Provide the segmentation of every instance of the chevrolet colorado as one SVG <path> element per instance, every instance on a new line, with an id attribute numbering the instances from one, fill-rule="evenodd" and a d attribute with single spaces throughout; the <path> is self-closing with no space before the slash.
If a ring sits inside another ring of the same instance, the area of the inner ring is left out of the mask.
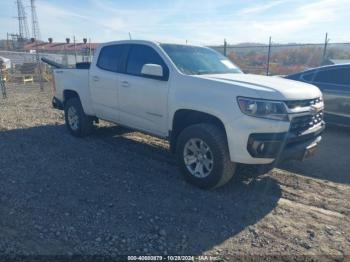
<path id="1" fill-rule="evenodd" d="M 90 65 L 71 69 L 54 69 L 55 94 L 53 98 L 53 107 L 64 110 L 66 125 L 72 135 L 81 137 L 89 134 L 92 130 L 94 121 L 102 119 L 170 140 L 170 150 L 176 154 L 181 170 L 186 180 L 200 188 L 211 189 L 225 184 L 234 175 L 237 163 L 260 165 L 269 164 L 288 159 L 297 159 L 301 160 L 314 154 L 315 149 L 321 140 L 321 134 L 325 127 L 323 120 L 323 101 L 321 91 L 313 85 L 280 78 L 245 74 L 225 57 L 210 48 L 188 45 L 166 44 L 137 40 L 104 43 L 99 46 Z"/>

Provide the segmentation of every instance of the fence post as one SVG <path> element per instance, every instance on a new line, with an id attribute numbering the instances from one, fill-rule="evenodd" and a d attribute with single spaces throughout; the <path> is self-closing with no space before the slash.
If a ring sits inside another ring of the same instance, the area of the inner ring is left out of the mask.
<path id="1" fill-rule="evenodd" d="M 10 50 L 10 44 L 9 37 L 9 33 L 7 33 L 7 39 L 6 46 L 6 50 Z"/>
<path id="2" fill-rule="evenodd" d="M 268 77 L 269 73 L 270 59 L 271 49 L 271 35 L 269 38 L 268 54 L 267 59 L 267 63 L 266 74 Z"/>
<path id="3" fill-rule="evenodd" d="M 324 46 L 322 59 L 321 64 L 322 65 L 325 63 L 327 51 L 327 46 L 329 41 L 328 37 L 328 33 L 326 33 Z"/>
<path id="4" fill-rule="evenodd" d="M 227 56 L 227 43 L 225 38 L 224 41 L 224 56 Z"/>
<path id="5" fill-rule="evenodd" d="M 40 89 L 40 91 L 42 91 L 44 90 L 43 79 L 43 70 L 41 62 L 41 59 L 39 51 L 39 43 L 36 38 L 32 38 L 33 43 L 35 43 L 35 58 L 37 69 L 36 75 L 38 78 Z"/>
<path id="6" fill-rule="evenodd" d="M 6 100 L 7 96 L 6 91 L 5 78 L 3 70 L 3 62 L 0 58 L 0 80 L 1 92 L 4 100 L 5 98 Z"/>
<path id="7" fill-rule="evenodd" d="M 68 57 L 66 48 L 66 44 L 65 42 L 63 46 L 64 48 L 64 57 L 63 58 L 65 67 L 66 66 L 68 66 Z"/>
<path id="8" fill-rule="evenodd" d="M 89 38 L 89 60 L 90 64 L 92 61 L 91 57 L 92 53 L 91 46 L 91 38 Z"/>

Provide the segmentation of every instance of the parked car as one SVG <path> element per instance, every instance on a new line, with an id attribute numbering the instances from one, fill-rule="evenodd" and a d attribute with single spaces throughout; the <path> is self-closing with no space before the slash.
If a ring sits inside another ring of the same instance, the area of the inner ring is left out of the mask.
<path id="1" fill-rule="evenodd" d="M 260 165 L 270 164 L 276 161 L 290 159 L 303 159 L 312 155 L 321 140 L 321 134 L 324 129 L 322 94 L 318 88 L 312 85 L 279 78 L 245 74 L 225 57 L 210 48 L 186 45 L 164 44 L 154 42 L 129 40 L 106 43 L 99 46 L 90 67 L 86 69 L 65 69 L 59 68 L 54 70 L 55 90 L 53 107 L 64 110 L 66 124 L 70 133 L 75 136 L 85 136 L 91 132 L 95 120 L 102 119 L 149 133 L 169 140 L 170 150 L 176 154 L 181 169 L 186 180 L 201 188 L 210 189 L 220 186 L 228 182 L 234 174 L 237 163 Z"/>
<path id="2" fill-rule="evenodd" d="M 341 125 L 350 126 L 350 64 L 341 64 L 335 65 L 325 66 L 286 76 L 286 78 L 312 84 L 317 86 L 322 90 L 325 106 L 325 122 Z"/>

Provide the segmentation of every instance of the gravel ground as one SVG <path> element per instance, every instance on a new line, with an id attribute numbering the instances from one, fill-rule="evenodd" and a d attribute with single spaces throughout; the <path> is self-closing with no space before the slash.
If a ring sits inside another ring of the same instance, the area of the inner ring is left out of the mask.
<path id="1" fill-rule="evenodd" d="M 257 173 L 253 170 L 240 170 L 239 175 L 225 187 L 212 191 L 204 191 L 194 188 L 183 181 L 171 154 L 166 141 L 103 122 L 92 136 L 82 139 L 71 137 L 65 129 L 62 112 L 51 108 L 49 87 L 42 93 L 38 87 L 9 86 L 7 100 L 0 99 L 0 175 L 2 179 L 0 186 L 0 253 L 22 255 L 68 255 L 75 254 L 92 255 L 141 254 L 212 255 L 222 259 L 241 258 L 247 255 L 268 255 L 286 259 L 345 259 L 350 253 L 350 131 L 337 128 L 327 128 L 317 156 L 304 162 L 290 162 L 252 179 Z"/>

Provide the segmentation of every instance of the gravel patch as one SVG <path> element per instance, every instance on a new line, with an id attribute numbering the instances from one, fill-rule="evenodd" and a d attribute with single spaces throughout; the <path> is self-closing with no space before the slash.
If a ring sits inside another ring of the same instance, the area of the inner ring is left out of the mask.
<path id="1" fill-rule="evenodd" d="M 224 260 L 247 255 L 285 256 L 298 260 L 329 256 L 341 259 L 350 254 L 350 149 L 350 131 L 336 128 L 327 129 L 317 157 L 303 162 L 290 162 L 282 165 L 266 174 L 257 176 L 256 171 L 240 169 L 239 175 L 225 187 L 212 191 L 202 191 L 184 182 L 170 153 L 166 141 L 101 121 L 93 135 L 82 139 L 71 137 L 65 127 L 62 112 L 51 108 L 51 93 L 48 86 L 43 93 L 35 86 L 12 86 L 8 86 L 8 100 L 0 99 L 0 196 L 0 253 L 10 255 L 146 255 L 212 255 Z"/>

